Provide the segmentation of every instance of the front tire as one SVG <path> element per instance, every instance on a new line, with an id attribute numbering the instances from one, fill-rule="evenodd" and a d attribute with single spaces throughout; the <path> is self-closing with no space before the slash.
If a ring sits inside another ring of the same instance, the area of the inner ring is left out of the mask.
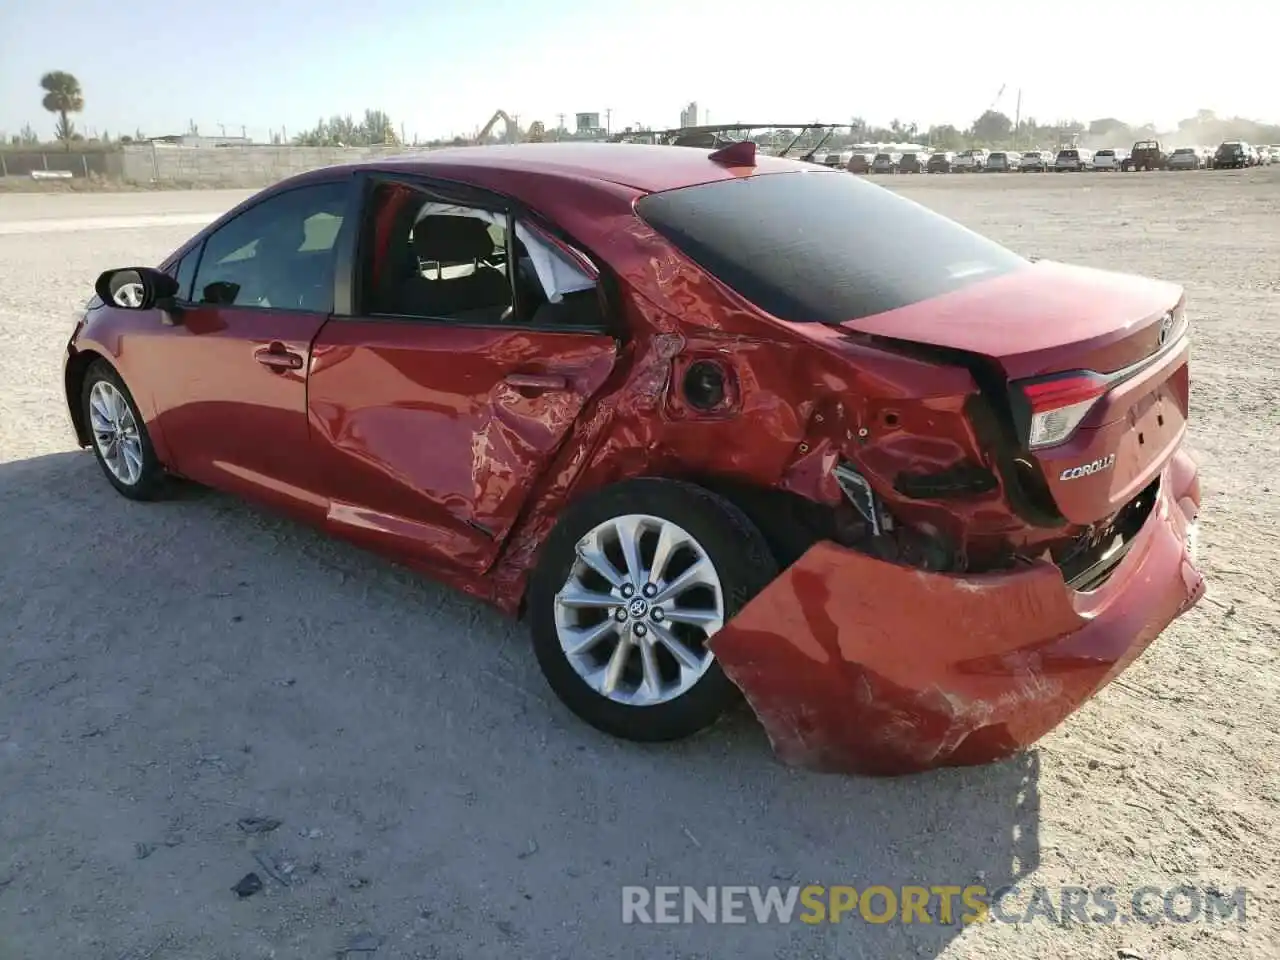
<path id="1" fill-rule="evenodd" d="M 143 419 L 131 394 L 116 370 L 104 360 L 96 360 L 90 366 L 83 381 L 81 392 L 82 415 L 91 435 L 91 445 L 98 463 L 107 479 L 122 496 L 138 501 L 153 500 L 161 494 L 165 480 L 165 472 L 156 455 Z"/>
<path id="2" fill-rule="evenodd" d="M 778 565 L 760 531 L 734 504 L 693 484 L 661 479 L 634 479 L 594 493 L 567 511 L 547 539 L 529 585 L 528 610 L 535 654 L 546 680 L 559 699 L 582 720 L 608 734 L 633 741 L 658 742 L 686 738 L 714 724 L 739 698 L 738 692 L 707 648 L 709 638 L 779 574 Z"/>

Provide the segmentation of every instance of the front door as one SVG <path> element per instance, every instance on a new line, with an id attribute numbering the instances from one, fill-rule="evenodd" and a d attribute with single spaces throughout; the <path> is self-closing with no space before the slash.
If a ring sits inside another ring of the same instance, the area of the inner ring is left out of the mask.
<path id="1" fill-rule="evenodd" d="M 506 214 L 441 204 L 400 187 L 374 190 L 365 237 L 377 238 L 364 253 L 366 288 L 358 292 L 354 315 L 327 323 L 314 343 L 308 400 L 316 462 L 325 479 L 330 525 L 337 533 L 449 570 L 479 575 L 493 563 L 533 490 L 614 368 L 617 340 L 591 319 L 600 319 L 592 277 L 571 286 L 573 293 L 550 306 L 524 243 L 508 236 Z"/>
<path id="2" fill-rule="evenodd" d="M 175 325 L 153 340 L 148 365 L 155 367 L 160 424 L 177 470 L 193 479 L 319 519 L 327 507 L 317 487 L 309 442 L 306 399 L 312 344 L 332 311 L 337 240 L 345 220 L 351 177 L 289 190 L 269 197 L 213 232 L 193 255 L 199 257 L 190 291 L 179 291 L 184 300 L 173 313 Z M 169 370 L 182 370 L 182 376 L 167 376 Z"/>

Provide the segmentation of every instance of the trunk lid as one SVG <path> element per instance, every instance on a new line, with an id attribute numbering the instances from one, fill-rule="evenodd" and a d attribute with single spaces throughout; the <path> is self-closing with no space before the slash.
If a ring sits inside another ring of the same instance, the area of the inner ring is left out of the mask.
<path id="1" fill-rule="evenodd" d="M 959 352 L 995 366 L 1003 375 L 1001 404 L 1006 403 L 1017 450 L 1003 455 L 1034 464 L 1059 513 L 1070 523 L 1096 524 L 1113 516 L 1151 483 L 1182 441 L 1186 427 L 1189 387 L 1182 289 L 1176 285 L 1112 272 L 1039 261 L 1030 267 L 909 307 L 841 324 L 847 330 L 881 339 Z M 1062 434 L 1039 446 L 1032 446 L 1032 418 L 1082 403 L 1083 412 Z"/>
<path id="2" fill-rule="evenodd" d="M 1010 381 L 1081 368 L 1108 374 L 1147 358 L 1159 348 L 1161 319 L 1180 305 L 1183 291 L 1175 284 L 1090 268 L 1040 261 L 1024 269 L 899 309 L 843 323 L 842 327 L 853 332 L 981 355 L 996 362 Z"/>

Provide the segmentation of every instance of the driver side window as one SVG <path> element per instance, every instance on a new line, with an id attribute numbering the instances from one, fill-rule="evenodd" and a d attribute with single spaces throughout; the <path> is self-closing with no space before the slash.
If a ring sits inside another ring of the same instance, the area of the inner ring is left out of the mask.
<path id="1" fill-rule="evenodd" d="M 197 303 L 224 306 L 239 306 L 325 313 L 332 311 L 336 241 L 343 225 L 349 184 L 343 180 L 293 189 L 262 201 L 220 228 L 206 240 L 190 298 Z"/>

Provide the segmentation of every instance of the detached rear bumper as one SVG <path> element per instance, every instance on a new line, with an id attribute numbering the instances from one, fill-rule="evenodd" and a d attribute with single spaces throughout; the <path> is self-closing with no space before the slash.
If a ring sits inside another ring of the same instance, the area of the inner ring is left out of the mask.
<path id="1" fill-rule="evenodd" d="M 827 542 L 815 545 L 712 638 L 711 646 L 727 675 L 740 687 L 767 731 L 777 756 L 788 764 L 832 771 L 887 775 L 995 761 L 1034 743 L 1120 673 L 1174 620 L 1202 597 L 1205 585 L 1191 558 L 1192 528 L 1200 498 L 1196 464 L 1181 450 L 1163 471 L 1160 500 L 1109 580 L 1092 593 L 1076 593 L 1065 586 L 1060 570 L 1046 561 L 1012 573 L 954 576 L 906 569 Z"/>

